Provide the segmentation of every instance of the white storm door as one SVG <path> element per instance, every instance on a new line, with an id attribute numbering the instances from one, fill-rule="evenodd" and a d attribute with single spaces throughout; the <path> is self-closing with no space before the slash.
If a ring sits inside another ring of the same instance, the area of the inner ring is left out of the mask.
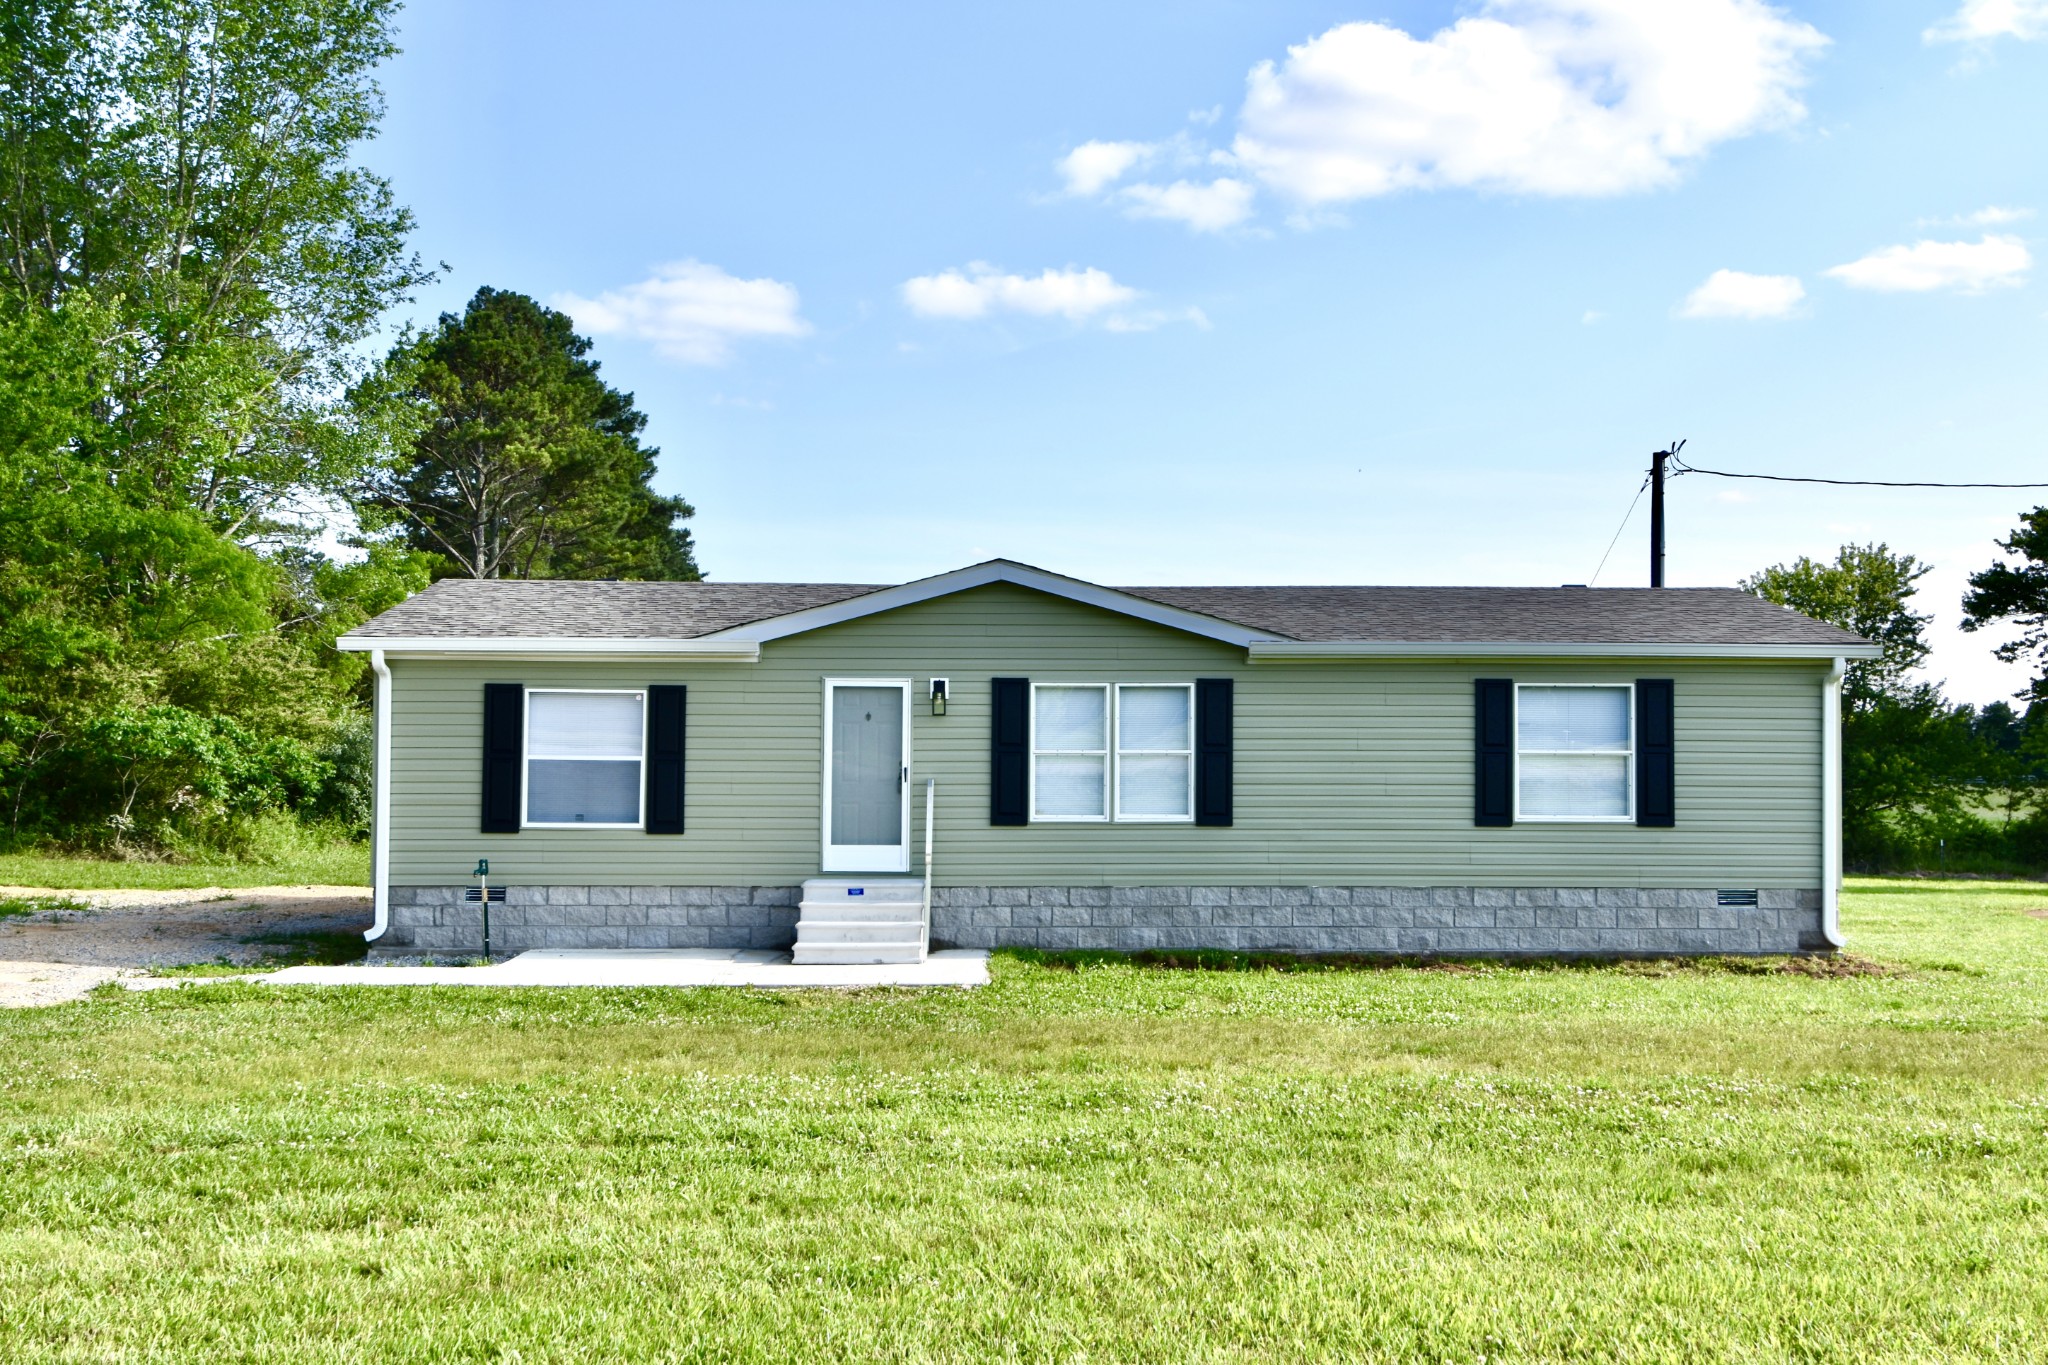
<path id="1" fill-rule="evenodd" d="M 911 679 L 861 679 L 825 681 L 823 871 L 907 872 L 909 868 L 909 816 L 908 783 Z"/>

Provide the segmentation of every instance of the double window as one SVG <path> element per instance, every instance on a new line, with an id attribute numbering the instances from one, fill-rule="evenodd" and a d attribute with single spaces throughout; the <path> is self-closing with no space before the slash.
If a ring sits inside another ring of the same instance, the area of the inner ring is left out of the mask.
<path id="1" fill-rule="evenodd" d="M 542 827 L 641 827 L 643 819 L 645 726 L 645 693 L 628 691 L 555 690 L 530 689 L 526 692 L 524 825 Z"/>
<path id="2" fill-rule="evenodd" d="M 1039 684 L 1032 688 L 1031 813 L 1036 821 L 1090 821 L 1187 822 L 1193 819 L 1193 687 L 1189 684 Z"/>
<path id="3" fill-rule="evenodd" d="M 1627 685 L 1519 685 L 1516 690 L 1516 821 L 1627 821 L 1635 819 L 1633 688 Z"/>

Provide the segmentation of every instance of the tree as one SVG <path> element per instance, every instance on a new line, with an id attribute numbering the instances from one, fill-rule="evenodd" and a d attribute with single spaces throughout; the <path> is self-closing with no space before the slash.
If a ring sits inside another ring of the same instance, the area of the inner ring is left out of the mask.
<path id="1" fill-rule="evenodd" d="M 358 348 L 384 310 L 429 276 L 403 243 L 412 221 L 383 180 L 355 164 L 357 146 L 373 134 L 383 106 L 372 72 L 395 51 L 388 28 L 396 0 L 15 0 L 0 17 L 0 283 L 8 309 L 59 311 L 86 300 L 106 313 L 96 338 L 102 388 L 74 445 L 132 502 L 197 510 L 216 533 L 249 544 L 311 534 L 292 513 L 310 492 L 343 488 L 365 455 L 337 397 L 362 367 Z"/>
<path id="2" fill-rule="evenodd" d="M 688 531 L 676 525 L 693 511 L 683 499 L 659 496 L 649 487 L 657 451 L 639 444 L 646 422 L 629 395 L 606 386 L 569 318 L 519 293 L 481 288 L 461 315 L 444 314 L 433 332 L 395 348 L 379 381 L 415 415 L 415 432 L 359 494 L 368 508 L 397 520 L 409 545 L 441 557 L 445 572 L 477 578 L 542 577 L 670 580 L 699 578 Z"/>
<path id="3" fill-rule="evenodd" d="M 2044 769 L 2048 769 L 2048 707 L 2036 702 L 2023 716 L 2005 701 L 1993 701 L 1980 710 L 1967 706 L 1958 709 L 1968 719 L 1976 749 L 1972 782 L 1983 790 L 1986 806 L 2000 813 L 2008 830 L 2018 819 L 2031 815 L 2036 808 Z"/>
<path id="4" fill-rule="evenodd" d="M 355 157 L 382 110 L 372 71 L 390 52 L 391 0 L 17 0 L 0 12 L 0 796 L 11 835 L 76 835 L 112 819 L 145 834 L 204 805 L 226 814 L 308 797 L 324 752 L 345 722 L 360 660 L 334 658 L 332 637 L 423 569 L 374 555 L 366 566 L 329 566 L 308 548 L 320 525 L 307 511 L 352 485 L 374 450 L 375 425 L 343 397 L 380 313 L 427 276 L 403 243 L 411 219 Z"/>
<path id="5" fill-rule="evenodd" d="M 1853 632 L 1881 646 L 1881 658 L 1848 663 L 1843 684 L 1843 815 L 1846 851 L 1852 860 L 1867 861 L 1887 842 L 1887 822 L 1910 824 L 1955 814 L 1961 808 L 1957 787 L 1978 752 L 1968 715 L 1947 704 L 1936 684 L 1913 681 L 1909 675 L 1929 653 L 1923 632 L 1931 617 L 1911 610 L 1917 582 L 1930 570 L 1909 554 L 1893 554 L 1885 544 L 1843 546 L 1832 564 L 1803 557 L 1791 564 L 1773 566 L 1742 581 L 1744 590 Z"/>
<path id="6" fill-rule="evenodd" d="M 2019 636 L 1994 648 L 1995 656 L 2006 663 L 2031 660 L 2035 671 L 2026 695 L 2033 701 L 2048 701 L 2048 507 L 2039 507 L 2022 516 L 2020 525 L 2008 538 L 1995 542 L 2002 550 L 2021 559 L 2018 565 L 1998 563 L 1972 575 L 1963 602 L 1963 630 L 1974 631 L 1999 622 L 2014 621 L 2020 628 Z"/>
<path id="7" fill-rule="evenodd" d="M 1843 690 L 1845 710 L 1868 709 L 1879 697 L 1902 697 L 1913 689 L 1906 676 L 1923 662 L 1929 650 L 1923 633 L 1932 616 L 1914 613 L 1908 604 L 1930 568 L 1909 554 L 1893 555 L 1885 544 L 1843 546 L 1832 564 L 1803 557 L 1789 565 L 1775 565 L 1740 582 L 1743 589 L 1812 617 L 1838 626 L 1881 646 L 1883 653 L 1880 659 L 1851 661 L 1846 667 Z"/>

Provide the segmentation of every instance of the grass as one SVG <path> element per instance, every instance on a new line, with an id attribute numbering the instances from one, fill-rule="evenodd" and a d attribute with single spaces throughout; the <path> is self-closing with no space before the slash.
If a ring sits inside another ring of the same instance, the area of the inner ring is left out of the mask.
<path id="1" fill-rule="evenodd" d="M 124 860 L 32 852 L 0 853 L 0 885 L 77 889 L 181 889 L 311 884 L 368 886 L 368 846 L 340 841 L 310 845 L 287 856 L 240 861 L 160 861 Z"/>
<path id="2" fill-rule="evenodd" d="M 166 965 L 153 968 L 148 974 L 157 977 L 196 978 L 231 977 L 262 973 L 298 965 L 339 965 L 362 960 L 367 954 L 368 944 L 359 932 L 310 931 L 291 933 L 280 932 L 243 938 L 242 943 L 263 946 L 266 950 L 263 959 L 253 963 L 235 963 L 223 959 L 212 962 Z"/>
<path id="3" fill-rule="evenodd" d="M 1859 881 L 1844 919 L 1872 973 L 1817 975 L 1723 963 L 1288 971 L 998 958 L 994 985 L 972 993 L 191 987 L 0 1015 L 0 1360 L 468 1361 L 825 1360 L 2036 1361 L 2048 1356 L 2048 918 L 2048 888 L 2021 884 Z"/>
<path id="4" fill-rule="evenodd" d="M 0 897 L 0 919 L 28 916 L 41 913 L 62 912 L 83 912 L 90 908 L 87 903 L 69 897 L 32 895 L 24 897 Z"/>

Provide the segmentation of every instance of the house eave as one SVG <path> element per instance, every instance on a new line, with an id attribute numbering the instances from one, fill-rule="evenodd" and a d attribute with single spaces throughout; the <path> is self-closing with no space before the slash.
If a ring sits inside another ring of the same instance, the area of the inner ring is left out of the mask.
<path id="1" fill-rule="evenodd" d="M 1484 658 L 1661 658 L 1759 660 L 1791 660 L 1876 659 L 1883 651 L 1871 645 L 1560 642 L 1439 641 L 1268 641 L 1250 643 L 1248 653 L 1252 663 L 1312 659 Z"/>
<path id="2" fill-rule="evenodd" d="M 758 644 L 730 641 L 571 637 L 364 637 L 344 635 L 336 643 L 336 648 L 346 652 L 365 652 L 380 648 L 389 657 L 531 660 L 569 657 L 619 659 L 687 659 L 700 662 L 758 663 L 760 652 Z"/>

